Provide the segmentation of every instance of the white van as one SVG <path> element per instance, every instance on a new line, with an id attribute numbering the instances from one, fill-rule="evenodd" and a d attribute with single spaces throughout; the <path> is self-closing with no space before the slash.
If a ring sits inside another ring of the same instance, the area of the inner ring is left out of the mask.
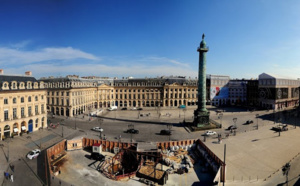
<path id="1" fill-rule="evenodd" d="M 112 106 L 107 109 L 110 111 L 117 110 L 117 106 Z"/>

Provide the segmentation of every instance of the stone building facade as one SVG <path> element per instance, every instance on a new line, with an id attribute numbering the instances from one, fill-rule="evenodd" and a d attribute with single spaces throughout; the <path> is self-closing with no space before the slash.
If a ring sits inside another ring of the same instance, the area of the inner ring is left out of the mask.
<path id="1" fill-rule="evenodd" d="M 96 108 L 109 107 L 113 102 L 113 88 L 109 85 L 109 81 L 106 81 L 106 84 L 101 82 L 104 80 L 94 79 L 90 79 L 80 78 L 76 76 L 68 76 L 64 78 L 42 78 L 43 81 L 47 90 L 47 110 L 53 114 L 71 117 L 91 110 Z"/>
<path id="2" fill-rule="evenodd" d="M 259 100 L 260 107 L 270 109 L 274 109 L 279 110 L 284 109 L 290 107 L 294 107 L 299 105 L 299 91 L 300 81 L 272 75 L 264 73 L 263 73 L 259 75 L 258 97 L 259 96 L 258 100 Z"/>
<path id="3" fill-rule="evenodd" d="M 47 110 L 56 115 L 60 115 L 72 117 L 76 115 L 96 109 L 105 109 L 111 106 L 126 107 L 177 107 L 181 105 L 191 106 L 197 104 L 197 84 L 198 80 L 179 76 L 173 77 L 141 78 L 126 78 L 120 79 L 100 78 L 96 77 L 90 78 L 89 77 L 81 78 L 77 76 L 68 76 L 64 78 L 45 78 L 41 79 L 44 83 L 45 89 L 47 89 Z M 231 80 L 229 76 L 215 75 L 207 75 L 207 103 L 211 103 L 213 106 L 232 105 L 257 106 L 266 108 L 275 106 L 275 102 L 267 98 L 259 97 L 259 91 L 270 86 L 276 86 L 269 84 L 263 84 L 263 80 Z M 280 83 L 280 87 L 289 86 L 290 98 L 286 100 L 284 99 L 276 100 L 276 106 L 281 108 L 285 103 L 287 107 L 298 104 L 299 99 L 298 86 L 297 81 L 287 80 L 278 80 L 273 82 Z M 285 82 L 292 85 L 284 85 L 283 82 Z"/>
<path id="4" fill-rule="evenodd" d="M 44 88 L 44 84 L 42 81 L 38 81 L 33 77 L 32 77 L 30 72 L 26 72 L 26 76 L 7 75 L 3 75 L 3 70 L 0 70 L 0 139 L 2 140 L 8 137 L 15 135 L 19 135 L 24 132 L 32 132 L 47 126 L 46 98 L 46 91 Z"/>

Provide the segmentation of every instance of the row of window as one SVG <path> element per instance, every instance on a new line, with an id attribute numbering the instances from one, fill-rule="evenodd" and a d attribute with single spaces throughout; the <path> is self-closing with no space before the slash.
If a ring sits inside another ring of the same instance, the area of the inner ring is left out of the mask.
<path id="1" fill-rule="evenodd" d="M 9 113 L 9 110 L 8 109 L 4 109 L 4 120 L 9 120 L 9 115 L 10 117 L 10 119 L 18 119 L 18 117 L 17 112 L 18 114 L 17 108 L 13 108 L 13 112 L 11 116 Z M 32 107 L 30 106 L 28 106 L 27 110 L 28 116 L 32 116 L 33 115 L 32 111 Z M 21 118 L 24 118 L 25 116 L 25 107 L 21 107 Z M 35 114 L 36 115 L 40 114 L 39 111 L 38 105 L 37 104 L 34 108 Z M 41 108 L 41 113 L 44 113 L 45 112 L 44 105 L 43 103 L 40 108 Z"/>
<path id="2" fill-rule="evenodd" d="M 4 104 L 9 104 L 9 99 L 8 98 L 4 98 Z M 16 104 L 17 102 L 17 98 L 13 98 L 12 101 L 13 104 Z M 20 100 L 21 103 L 24 103 L 24 99 L 25 101 L 24 97 L 21 97 Z M 28 102 L 31 102 L 32 100 L 31 96 L 28 96 Z M 37 95 L 36 97 L 35 95 L 34 100 L 37 101 L 39 100 Z M 43 94 L 42 96 L 41 94 L 41 100 L 45 99 L 44 98 Z"/>
<path id="3" fill-rule="evenodd" d="M 34 83 L 29 81 L 29 82 L 26 83 L 26 88 L 25 86 L 25 82 L 20 82 L 19 85 L 19 89 L 23 89 L 27 88 L 28 89 L 32 89 L 34 84 L 34 88 L 38 88 L 39 83 L 37 82 Z M 5 82 L 2 84 L 2 88 L 5 89 L 9 89 L 9 84 L 11 85 L 10 88 L 13 89 L 18 89 L 18 83 L 15 81 L 14 81 L 10 83 L 9 82 Z"/>

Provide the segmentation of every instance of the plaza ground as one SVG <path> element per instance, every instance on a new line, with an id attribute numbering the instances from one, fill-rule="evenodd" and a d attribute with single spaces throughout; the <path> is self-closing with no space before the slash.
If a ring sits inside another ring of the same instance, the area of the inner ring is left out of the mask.
<path id="1" fill-rule="evenodd" d="M 299 145 L 300 127 L 294 128 L 293 118 L 285 122 L 289 124 L 289 130 L 281 133 L 280 135 L 270 129 L 274 126 L 273 113 L 264 111 L 247 112 L 247 109 L 225 108 L 222 119 L 214 112 L 215 108 L 211 108 L 211 118 L 221 123 L 222 121 L 223 128 L 215 130 L 224 137 L 228 126 L 233 124 L 233 118 L 237 118 L 238 131 L 236 136 L 230 136 L 218 145 L 217 138 L 213 137 L 207 138 L 205 144 L 216 154 L 223 160 L 224 154 L 224 144 L 226 144 L 226 162 L 227 166 L 226 175 L 226 185 L 275 185 L 285 183 L 285 176 L 282 175 L 281 169 L 284 164 L 291 161 L 291 170 L 289 175 L 290 185 L 299 184 L 299 177 L 300 159 L 298 155 L 300 151 Z M 93 127 L 101 125 L 96 117 L 89 121 L 88 117 L 82 118 L 76 118 L 76 131 L 75 128 L 75 118 L 64 118 L 56 115 L 55 118 L 51 119 L 53 123 L 59 122 L 64 124 L 63 130 L 61 124 L 57 129 L 46 130 L 46 129 L 10 139 L 10 142 L 4 141 L 0 142 L 3 146 L 0 149 L 0 171 L 11 171 L 8 165 L 12 162 L 15 166 L 14 181 L 14 185 L 21 183 L 28 183 L 36 185 L 42 185 L 38 175 L 38 165 L 39 159 L 29 160 L 24 157 L 31 149 L 38 148 L 44 149 L 61 140 L 63 133 L 64 138 L 71 139 L 77 136 L 87 136 L 95 138 L 99 138 L 100 133 L 89 130 Z M 195 132 L 191 132 L 182 125 L 178 123 L 186 119 L 192 120 L 192 115 L 194 108 L 188 108 L 185 113 L 177 108 L 159 110 L 162 114 L 160 118 L 156 109 L 145 109 L 142 111 L 116 111 L 104 113 L 102 117 L 104 118 L 102 125 L 105 134 L 109 140 L 113 140 L 120 135 L 122 135 L 122 140 L 130 141 L 131 135 L 122 132 L 128 128 L 128 124 L 134 124 L 135 128 L 140 129 L 140 134 L 132 136 L 134 141 L 167 141 L 169 137 L 158 135 L 160 129 L 166 129 L 168 122 L 173 124 L 171 140 L 192 139 L 202 138 L 203 131 Z M 168 182 L 169 185 L 191 185 L 184 179 L 191 180 L 183 175 L 176 179 L 171 176 Z M 4 180 L 3 174 L 0 174 L 0 181 L 4 185 L 13 185 L 8 180 Z M 151 113 L 149 117 L 137 117 L 141 113 Z M 248 119 L 252 119 L 254 123 L 250 125 L 244 125 Z M 195 175 L 190 178 L 197 184 L 198 179 Z M 120 182 L 120 184 L 128 184 L 132 180 L 125 182 Z M 113 181 L 104 179 L 104 184 Z M 84 163 L 85 169 L 90 169 Z M 256 121 L 256 114 L 260 115 Z M 9 161 L 6 160 L 9 153 Z M 95 171 L 95 175 L 100 174 Z M 113 182 L 115 186 L 118 182 Z M 166 116 L 167 113 L 172 116 Z M 257 131 L 257 122 L 259 126 Z M 282 114 L 277 113 L 278 116 Z"/>

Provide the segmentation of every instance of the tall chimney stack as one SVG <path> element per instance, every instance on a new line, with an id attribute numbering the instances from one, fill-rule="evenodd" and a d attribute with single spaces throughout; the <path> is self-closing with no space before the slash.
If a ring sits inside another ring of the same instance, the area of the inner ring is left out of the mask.
<path id="1" fill-rule="evenodd" d="M 32 72 L 30 71 L 26 71 L 25 74 L 27 76 L 32 76 Z"/>

